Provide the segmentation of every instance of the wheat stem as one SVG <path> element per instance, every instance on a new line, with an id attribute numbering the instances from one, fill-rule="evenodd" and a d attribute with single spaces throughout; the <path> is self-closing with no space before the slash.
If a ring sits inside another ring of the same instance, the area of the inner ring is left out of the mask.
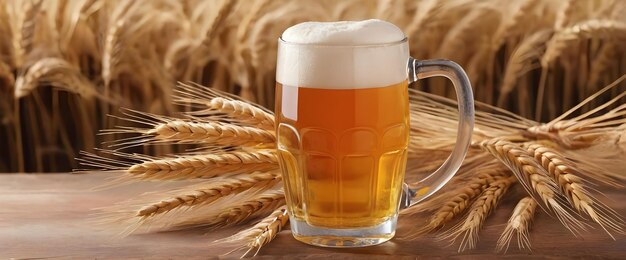
<path id="1" fill-rule="evenodd" d="M 619 49 L 614 42 L 610 41 L 605 43 L 598 51 L 593 60 L 590 67 L 589 77 L 587 85 L 591 87 L 595 87 L 599 83 L 601 78 L 607 70 L 614 66 L 616 62 L 615 57 L 620 54 L 618 51 Z"/>

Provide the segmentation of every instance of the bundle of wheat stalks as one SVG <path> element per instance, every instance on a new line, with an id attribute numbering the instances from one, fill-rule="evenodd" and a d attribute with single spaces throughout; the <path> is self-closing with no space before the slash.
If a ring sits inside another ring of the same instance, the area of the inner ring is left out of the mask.
<path id="1" fill-rule="evenodd" d="M 474 86 L 476 99 L 539 121 L 554 118 L 623 74 L 625 70 L 626 2 L 619 0 L 584 1 L 564 0 L 481 1 L 461 0 L 347 0 L 343 1 L 231 0 L 136 0 L 0 0 L 0 143 L 9 148 L 0 150 L 0 171 L 65 171 L 76 166 L 73 159 L 77 150 L 92 150 L 98 142 L 114 140 L 115 135 L 94 138 L 96 131 L 113 125 L 104 115 L 117 112 L 119 105 L 166 116 L 177 110 L 171 103 L 172 86 L 176 81 L 195 82 L 239 95 L 266 107 L 273 107 L 276 39 L 284 29 L 301 21 L 357 20 L 375 18 L 387 20 L 401 27 L 409 38 L 413 58 L 445 58 L 455 60 L 466 69 Z M 453 93 L 444 80 L 426 80 L 417 87 L 431 93 L 453 97 Z M 157 154 L 179 151 L 177 146 L 138 148 L 134 152 Z M 607 98 L 598 98 L 588 103 L 595 106 L 606 102 Z"/>
<path id="2" fill-rule="evenodd" d="M 123 120 L 135 124 L 104 131 L 105 134 L 131 134 L 108 144 L 114 150 L 103 150 L 101 155 L 85 153 L 80 160 L 86 165 L 120 173 L 115 184 L 139 181 L 185 181 L 183 187 L 167 193 L 158 192 L 111 207 L 103 215 L 104 219 L 129 233 L 139 230 L 155 230 L 203 227 L 211 229 L 226 227 L 261 219 L 255 225 L 220 241 L 249 249 L 243 255 L 255 255 L 262 246 L 270 242 L 288 222 L 278 163 L 273 113 L 257 105 L 228 94 L 193 84 L 180 84 L 174 95 L 174 100 L 195 108 L 184 113 L 181 119 L 125 109 Z M 541 124 L 485 104 L 478 105 L 472 146 L 460 171 L 438 196 L 401 212 L 403 218 L 414 218 L 416 229 L 400 230 L 401 239 L 411 239 L 436 230 L 442 239 L 460 240 L 459 251 L 475 248 L 484 221 L 516 182 L 526 191 L 508 195 L 523 197 L 513 210 L 497 246 L 497 250 L 506 250 L 513 237 L 517 237 L 520 248 L 530 248 L 528 233 L 539 206 L 545 214 L 551 215 L 575 235 L 580 235 L 593 224 L 599 226 L 610 236 L 624 233 L 624 220 L 620 215 L 597 199 L 600 189 L 595 186 L 623 188 L 626 148 L 626 104 L 622 101 L 626 93 L 624 76 L 549 123 Z M 411 89 L 411 135 L 407 179 L 432 172 L 447 156 L 455 142 L 457 113 L 454 101 L 442 97 Z M 120 152 L 130 147 L 157 144 L 176 144 L 188 147 L 188 152 L 170 156 L 158 157 Z M 579 116 L 571 116 L 581 107 L 617 89 L 621 93 L 609 101 Z M 431 216 L 424 224 L 424 216 Z"/>

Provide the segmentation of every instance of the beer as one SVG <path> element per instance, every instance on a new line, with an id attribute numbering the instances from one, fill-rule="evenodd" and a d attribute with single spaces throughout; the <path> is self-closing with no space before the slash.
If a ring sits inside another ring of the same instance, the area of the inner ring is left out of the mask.
<path id="1" fill-rule="evenodd" d="M 286 171 L 285 186 L 291 211 L 294 217 L 313 226 L 331 228 L 351 228 L 375 226 L 389 219 L 397 210 L 406 161 L 406 150 L 408 145 L 409 123 L 408 92 L 406 80 L 396 84 L 373 88 L 351 89 L 326 89 L 290 86 L 277 84 L 277 104 L 276 111 L 280 123 L 278 127 L 280 165 Z M 294 119 L 284 114 L 289 110 L 298 115 Z M 282 102 L 288 100 L 296 102 Z"/>
<path id="2" fill-rule="evenodd" d="M 307 243 L 325 246 L 360 246 L 382 243 L 394 235 L 406 161 L 409 130 L 408 83 L 407 71 L 408 47 L 404 34 L 394 25 L 377 19 L 359 22 L 305 23 L 294 26 L 286 30 L 279 41 L 277 62 L 276 113 L 279 162 L 282 170 L 287 203 L 294 237 Z"/>
<path id="3" fill-rule="evenodd" d="M 402 31 L 393 24 L 379 20 L 349 22 L 306 22 L 288 28 L 278 41 L 276 80 L 276 128 L 279 163 L 281 168 L 292 233 L 296 239 L 309 244 L 330 247 L 353 247 L 380 244 L 392 238 L 395 233 L 399 208 L 417 203 L 442 187 L 459 168 L 470 143 L 473 126 L 473 100 L 469 80 L 459 65 L 447 60 L 418 61 L 409 57 L 408 42 Z M 403 182 L 406 165 L 410 126 L 408 84 L 416 79 L 442 75 L 452 81 L 459 95 L 459 138 L 452 154 L 436 172 L 417 183 L 407 184 Z"/>
<path id="4" fill-rule="evenodd" d="M 408 86 L 406 67 L 408 56 L 408 46 L 400 42 L 405 38 L 403 33 L 393 25 L 382 21 L 371 20 L 362 22 L 306 23 L 287 29 L 283 34 L 278 56 L 276 98 L 277 127 L 279 159 L 283 173 L 288 205 L 294 221 L 308 227 L 330 229 L 346 229 L 371 228 L 389 221 L 394 222 L 398 208 L 406 159 L 409 129 Z"/>

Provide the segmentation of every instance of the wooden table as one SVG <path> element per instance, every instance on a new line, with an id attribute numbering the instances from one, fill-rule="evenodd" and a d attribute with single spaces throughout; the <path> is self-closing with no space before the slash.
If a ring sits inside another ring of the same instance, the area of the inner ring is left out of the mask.
<path id="1" fill-rule="evenodd" d="M 233 229 L 220 231 L 207 234 L 203 231 L 182 231 L 144 234 L 118 238 L 94 225 L 91 216 L 94 208 L 107 206 L 148 190 L 152 186 L 143 183 L 95 192 L 89 189 L 104 182 L 107 174 L 72 175 L 68 174 L 0 174 L 0 258 L 197 258 L 201 259 L 218 258 L 225 250 L 211 245 L 211 241 L 232 234 Z M 482 233 L 478 249 L 458 254 L 455 246 L 447 247 L 445 242 L 435 242 L 431 236 L 408 242 L 395 240 L 373 247 L 345 250 L 321 248 L 305 245 L 293 239 L 289 231 L 282 231 L 276 240 L 261 250 L 260 258 L 275 258 L 279 256 L 305 258 L 323 258 L 342 259 L 358 257 L 399 258 L 409 259 L 438 257 L 489 258 L 503 257 L 514 258 L 540 257 L 559 258 L 626 258 L 626 239 L 622 234 L 615 242 L 598 230 L 585 235 L 585 239 L 575 238 L 546 214 L 538 215 L 530 237 L 534 250 L 532 254 L 517 249 L 515 243 L 506 255 L 494 253 L 495 242 L 503 227 L 502 223 L 508 218 L 513 200 L 505 201 L 488 221 Z M 609 191 L 608 195 L 614 201 L 610 203 L 621 215 L 626 215 L 626 195 L 624 191 Z M 235 258 L 239 255 L 230 255 L 225 258 Z"/>

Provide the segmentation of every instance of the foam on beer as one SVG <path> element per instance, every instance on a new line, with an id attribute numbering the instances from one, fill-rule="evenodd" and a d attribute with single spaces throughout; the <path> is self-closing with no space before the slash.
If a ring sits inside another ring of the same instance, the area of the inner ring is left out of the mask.
<path id="1" fill-rule="evenodd" d="M 373 19 L 362 21 L 323 22 L 307 22 L 295 25 L 286 30 L 280 38 L 286 43 L 279 45 L 277 65 L 277 81 L 283 85 L 314 88 L 343 89 L 382 87 L 399 83 L 407 79 L 408 44 L 392 44 L 402 41 L 405 37 L 404 33 L 397 27 L 391 23 L 380 20 Z"/>

